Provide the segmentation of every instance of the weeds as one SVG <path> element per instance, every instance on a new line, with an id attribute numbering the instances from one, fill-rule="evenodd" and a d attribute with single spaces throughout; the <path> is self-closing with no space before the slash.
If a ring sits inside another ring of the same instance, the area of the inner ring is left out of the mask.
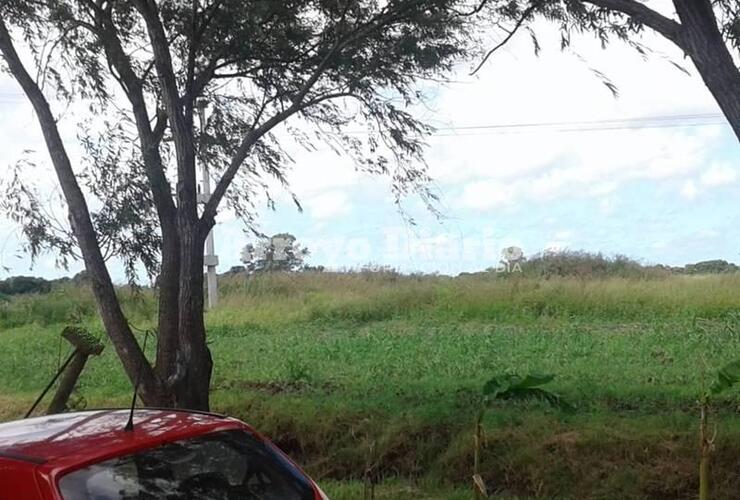
<path id="1" fill-rule="evenodd" d="M 540 387 L 554 380 L 554 375 L 529 374 L 523 377 L 512 373 L 494 377 L 487 381 L 483 387 L 481 407 L 476 418 L 474 434 L 474 449 L 473 484 L 475 498 L 488 497 L 488 489 L 481 475 L 480 464 L 480 459 L 483 437 L 483 418 L 493 403 L 497 401 L 515 401 L 538 400 L 566 411 L 571 411 L 575 409 L 558 395 Z"/>
<path id="2" fill-rule="evenodd" d="M 611 277 L 586 280 L 572 277 L 543 280 L 517 276 L 504 280 L 486 273 L 455 278 L 432 276 L 404 276 L 386 273 L 373 274 L 369 273 L 344 274 L 323 272 L 294 274 L 279 273 L 250 277 L 229 277 L 221 280 L 222 296 L 220 308 L 208 313 L 210 326 L 271 325 L 310 321 L 367 323 L 397 319 L 456 321 L 530 321 L 542 318 L 623 321 L 641 321 L 646 318 L 662 319 L 695 318 L 720 319 L 740 309 L 740 274 L 704 276 L 672 276 L 650 279 Z M 65 284 L 49 294 L 19 296 L 0 304 L 0 330 L 32 324 L 44 326 L 84 320 L 95 323 L 96 307 L 88 290 Z M 139 323 L 155 321 L 156 316 L 156 300 L 150 289 L 135 293 L 126 289 L 120 289 L 123 306 L 132 321 Z"/>
<path id="3" fill-rule="evenodd" d="M 711 409 L 711 403 L 713 398 L 733 388 L 740 380 L 740 360 L 735 360 L 722 368 L 717 374 L 716 378 L 708 390 L 704 392 L 700 400 L 700 441 L 699 500 L 709 500 L 710 468 L 711 455 L 714 449 L 717 435 L 717 426 L 712 432 L 710 428 L 709 416 Z"/>
<path id="4" fill-rule="evenodd" d="M 306 362 L 296 358 L 290 358 L 286 364 L 286 378 L 287 382 L 295 384 L 311 384 L 311 379 L 310 368 Z"/>

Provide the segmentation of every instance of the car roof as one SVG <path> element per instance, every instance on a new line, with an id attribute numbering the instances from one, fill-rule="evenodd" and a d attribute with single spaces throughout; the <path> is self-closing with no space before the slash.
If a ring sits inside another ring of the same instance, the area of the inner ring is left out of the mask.
<path id="1" fill-rule="evenodd" d="M 130 409 L 108 409 L 50 415 L 0 424 L 0 457 L 40 464 L 50 463 L 68 468 L 77 464 L 81 466 L 109 457 L 132 453 L 137 450 L 206 433 L 237 428 L 249 428 L 238 420 L 215 414 L 168 409 L 136 409 L 134 413 L 134 430 L 130 432 L 123 430 L 129 418 Z"/>

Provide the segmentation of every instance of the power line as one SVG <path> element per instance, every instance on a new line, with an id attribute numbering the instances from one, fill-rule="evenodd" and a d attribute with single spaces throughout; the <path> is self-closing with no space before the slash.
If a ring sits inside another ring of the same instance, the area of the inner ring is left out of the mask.
<path id="1" fill-rule="evenodd" d="M 701 113 L 695 114 L 661 115 L 613 119 L 608 119 L 581 121 L 553 121 L 513 123 L 498 123 L 490 124 L 435 127 L 432 137 L 457 137 L 480 136 L 513 133 L 564 132 L 579 132 L 629 130 L 661 128 L 680 128 L 728 125 L 721 113 Z M 365 135 L 369 132 L 357 130 L 346 133 L 354 135 Z"/>
<path id="2" fill-rule="evenodd" d="M 488 135 L 499 133 L 516 132 L 522 133 L 542 131 L 553 132 L 575 132 L 625 130 L 660 128 L 695 127 L 706 126 L 725 125 L 724 116 L 718 113 L 704 113 L 702 114 L 668 115 L 583 121 L 536 122 L 526 123 L 494 124 L 437 128 L 433 136 L 442 137 Z M 467 132 L 481 132 L 479 133 L 454 133 L 458 131 Z"/>
<path id="3" fill-rule="evenodd" d="M 596 126 L 579 126 L 576 124 L 567 124 L 568 126 L 564 128 L 549 128 L 545 126 L 524 130 L 517 126 L 497 126 L 495 130 L 486 132 L 474 133 L 448 133 L 442 134 L 434 133 L 433 137 L 460 137 L 483 136 L 512 133 L 526 133 L 549 132 L 561 133 L 576 132 L 592 132 L 626 130 L 656 129 L 665 128 L 687 128 L 709 126 L 727 126 L 725 121 L 708 122 L 647 123 L 614 124 L 614 125 L 607 124 Z"/>
<path id="4" fill-rule="evenodd" d="M 723 115 L 719 113 L 703 113 L 699 114 L 663 115 L 610 119 L 606 119 L 582 121 L 562 121 L 540 122 L 511 123 L 505 124 L 492 124 L 461 126 L 437 127 L 436 131 L 473 130 L 507 128 L 527 128 L 557 126 L 598 126 L 610 124 L 623 124 L 628 123 L 675 121 L 703 119 L 722 119 Z"/>
<path id="5" fill-rule="evenodd" d="M 502 133 L 523 133 L 544 131 L 561 133 L 628 130 L 671 128 L 686 128 L 728 125 L 722 113 L 699 113 L 693 114 L 659 115 L 639 117 L 577 121 L 552 121 L 512 123 L 498 123 L 488 124 L 435 127 L 432 136 L 437 137 L 465 137 L 483 135 L 492 135 Z M 11 104 L 26 99 L 23 94 L 8 92 L 0 92 L 0 104 Z M 369 132 L 360 130 L 347 132 L 352 135 L 364 135 Z M 465 133 L 481 131 L 481 133 Z"/>
<path id="6" fill-rule="evenodd" d="M 436 130 L 469 129 L 493 128 L 502 127 L 528 127 L 539 126 L 589 124 L 615 123 L 637 121 L 656 121 L 688 119 L 705 118 L 720 118 L 724 115 L 717 113 L 703 113 L 701 114 L 663 115 L 610 119 L 593 120 L 585 121 L 566 121 L 544 122 L 519 123 L 507 124 L 478 125 L 453 127 L 441 127 Z"/>

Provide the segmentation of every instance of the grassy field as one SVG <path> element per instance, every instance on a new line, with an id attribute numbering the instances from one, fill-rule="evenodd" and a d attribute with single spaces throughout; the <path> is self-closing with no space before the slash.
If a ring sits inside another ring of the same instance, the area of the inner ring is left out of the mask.
<path id="1" fill-rule="evenodd" d="M 245 419 L 267 433 L 321 481 L 333 498 L 362 498 L 363 476 L 377 481 L 376 498 L 471 498 L 469 479 L 472 473 L 472 429 L 484 381 L 503 372 L 547 372 L 557 375 L 550 387 L 578 408 L 570 415 L 536 404 L 496 406 L 487 416 L 482 475 L 497 498 L 695 498 L 697 489 L 696 399 L 717 369 L 740 354 L 740 276 L 665 276 L 646 279 L 622 278 L 498 278 L 493 274 L 459 278 L 398 276 L 392 273 L 268 275 L 247 281 L 235 278 L 224 283 L 221 306 L 206 317 L 215 362 L 213 408 Z M 69 287 L 41 296 L 25 296 L 0 304 L 0 418 L 18 417 L 31 403 L 67 352 L 58 335 L 64 325 L 79 322 L 102 334 L 93 303 L 86 291 Z M 715 498 L 737 498 L 740 491 L 740 426 L 738 393 L 730 393 L 717 402 L 718 439 L 713 469 Z M 102 357 L 89 363 L 77 395 L 89 407 L 126 403 L 131 390 L 109 345 Z M 152 296 L 121 291 L 131 322 L 139 329 L 151 328 L 155 310 Z"/>

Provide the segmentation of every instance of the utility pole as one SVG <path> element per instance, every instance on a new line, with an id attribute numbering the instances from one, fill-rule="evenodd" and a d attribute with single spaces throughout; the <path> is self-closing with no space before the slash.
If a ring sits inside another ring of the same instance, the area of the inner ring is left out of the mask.
<path id="1" fill-rule="evenodd" d="M 214 308 L 218 302 L 218 287 L 216 269 L 219 262 L 218 257 L 215 253 L 215 249 L 213 233 L 213 228 L 207 236 L 205 248 L 204 263 L 207 269 L 207 291 L 208 309 Z M 208 167 L 205 161 L 201 161 L 201 171 L 202 177 L 201 186 L 201 190 L 199 194 L 199 202 L 206 204 L 211 197 L 210 180 L 208 171 Z M 206 124 L 206 113 L 207 101 L 202 99 L 198 99 L 197 104 L 201 133 L 204 133 Z"/>

